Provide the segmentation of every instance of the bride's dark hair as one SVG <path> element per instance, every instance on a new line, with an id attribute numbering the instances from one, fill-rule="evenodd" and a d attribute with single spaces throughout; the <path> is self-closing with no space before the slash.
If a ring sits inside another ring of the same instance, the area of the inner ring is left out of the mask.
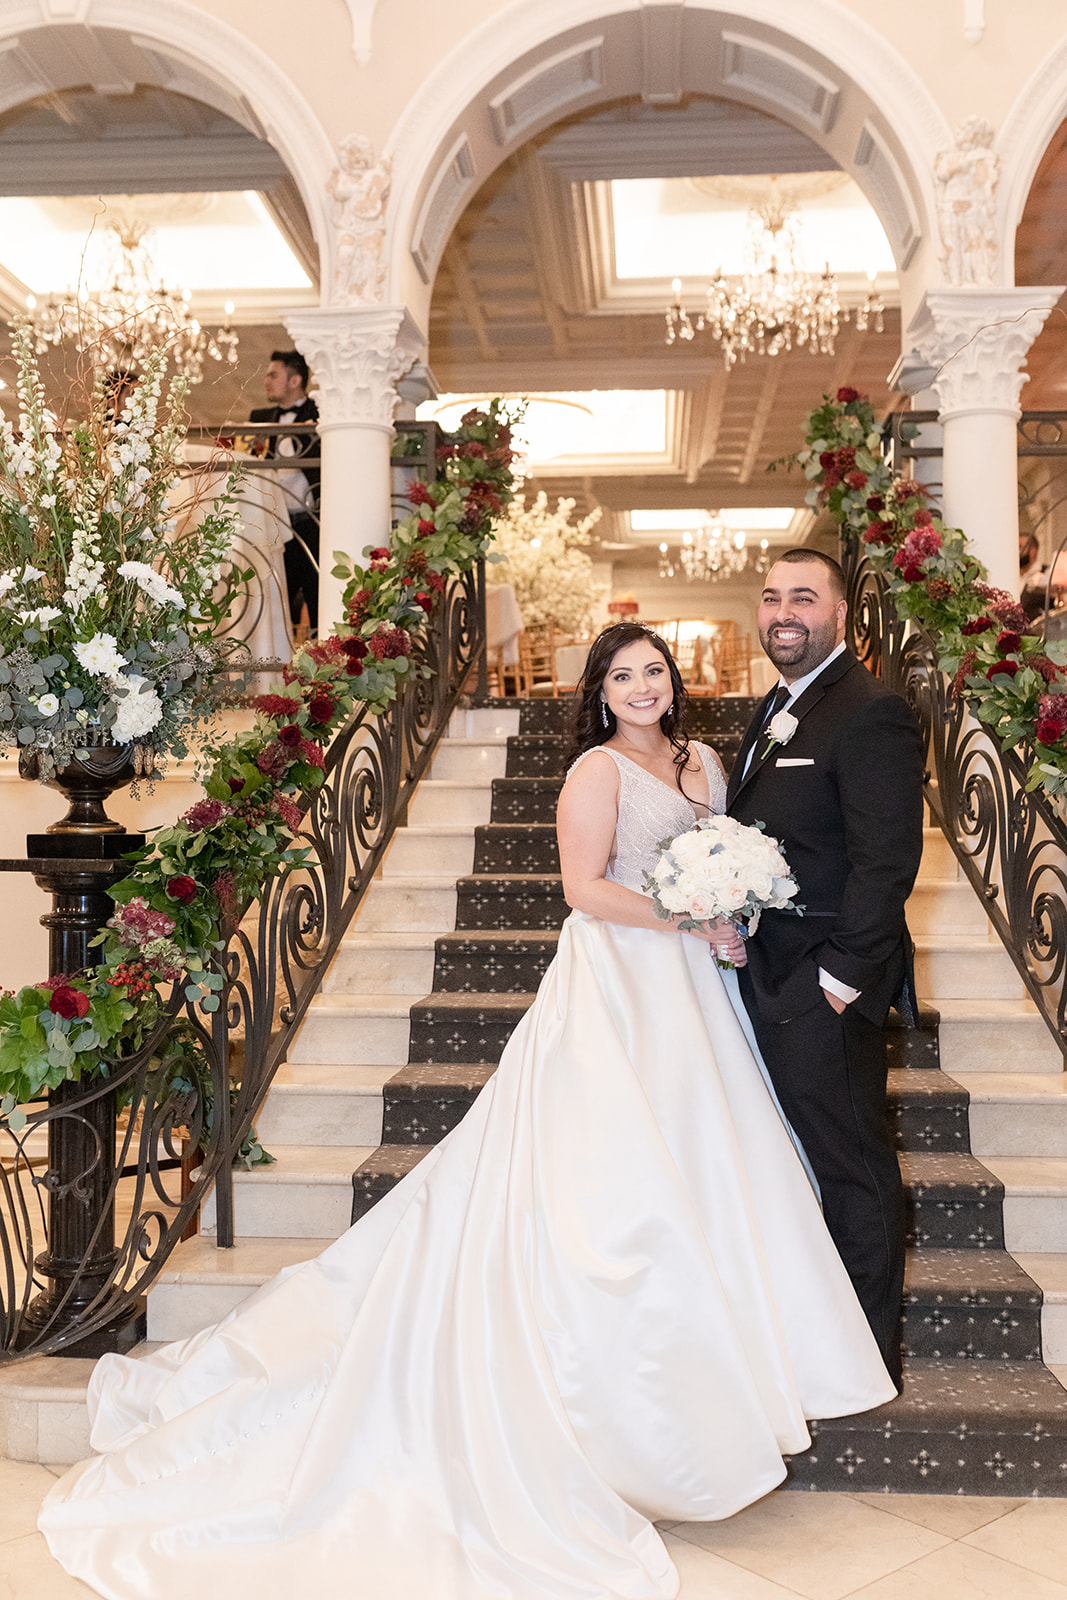
<path id="1" fill-rule="evenodd" d="M 635 622 L 619 622 L 604 629 L 591 646 L 578 688 L 579 700 L 572 727 L 572 743 L 566 757 L 565 770 L 582 754 L 606 742 L 615 734 L 617 725 L 615 715 L 602 697 L 602 686 L 613 660 L 620 650 L 640 641 L 652 644 L 662 655 L 667 665 L 673 690 L 672 703 L 660 718 L 660 728 L 672 747 L 678 788 L 683 794 L 682 775 L 689 761 L 689 739 L 687 725 L 688 695 L 675 661 L 665 641 L 651 629 Z"/>

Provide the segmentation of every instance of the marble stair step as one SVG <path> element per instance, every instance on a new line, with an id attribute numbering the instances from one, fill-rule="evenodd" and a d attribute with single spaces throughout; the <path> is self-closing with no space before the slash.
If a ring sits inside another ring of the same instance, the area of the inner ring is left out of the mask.
<path id="1" fill-rule="evenodd" d="M 342 940 L 322 986 L 323 993 L 425 995 L 433 988 L 436 953 L 439 937 L 436 932 L 400 932 L 378 931 L 353 934 Z"/>
<path id="2" fill-rule="evenodd" d="M 923 850 L 917 882 L 922 882 L 928 879 L 955 880 L 962 881 L 962 876 L 956 855 L 940 827 L 936 826 L 923 826 Z"/>
<path id="3" fill-rule="evenodd" d="M 334 1239 L 347 1229 L 350 1220 L 353 1173 L 377 1153 L 373 1146 L 279 1146 L 274 1164 L 249 1170 L 238 1167 L 233 1172 L 235 1235 L 247 1238 Z M 212 1192 L 201 1211 L 201 1234 L 213 1238 L 216 1226 L 215 1197 Z"/>
<path id="4" fill-rule="evenodd" d="M 445 992 L 534 992 L 557 950 L 559 933 L 553 929 L 519 930 L 467 929 L 437 937 L 432 987 L 436 995 Z"/>
<path id="5" fill-rule="evenodd" d="M 148 1340 L 166 1342 L 187 1338 L 216 1323 L 281 1270 L 316 1257 L 333 1241 L 329 1238 L 298 1238 L 282 1237 L 238 1238 L 232 1248 L 219 1249 L 213 1238 L 201 1234 L 180 1243 L 148 1294 Z"/>
<path id="6" fill-rule="evenodd" d="M 942 999 L 998 999 L 1021 1000 L 1026 995 L 1022 979 L 999 939 L 955 934 L 949 936 L 915 936 L 915 974 L 918 993 L 932 1005 L 939 1008 Z"/>
<path id="7" fill-rule="evenodd" d="M 424 779 L 419 785 L 408 807 L 408 824 L 432 826 L 455 823 L 476 825 L 490 822 L 493 802 L 493 788 L 490 780 L 474 781 L 451 781 Z"/>
<path id="8" fill-rule="evenodd" d="M 1042 1348 L 1044 1362 L 1049 1366 L 1067 1364 L 1067 1252 L 1036 1253 L 1016 1252 L 1015 1259 L 1020 1268 L 1037 1283 L 1043 1295 L 1042 1322 Z"/>
<path id="9" fill-rule="evenodd" d="M 314 997 L 290 1049 L 288 1059 L 291 1064 L 302 1065 L 317 1063 L 343 1065 L 405 1064 L 408 1059 L 412 997 L 392 994 L 349 994 L 332 992 Z"/>
<path id="10" fill-rule="evenodd" d="M 1063 1055 L 1030 997 L 1008 1000 L 980 997 L 950 999 L 942 996 L 934 1002 L 940 1017 L 938 1032 L 940 1062 L 944 1070 L 955 1078 L 982 1073 L 1063 1074 Z"/>
<path id="11" fill-rule="evenodd" d="M 559 873 L 559 864 L 555 825 L 550 822 L 520 824 L 493 823 L 477 826 L 472 872 L 480 874 L 531 872 L 536 873 Z"/>
<path id="12" fill-rule="evenodd" d="M 481 874 L 458 880 L 455 929 L 484 928 L 513 929 L 549 928 L 558 930 L 571 911 L 564 898 L 560 874 Z"/>
<path id="13" fill-rule="evenodd" d="M 1013 1253 L 1039 1252 L 1059 1253 L 1067 1240 L 1067 1160 L 1054 1158 L 990 1155 L 983 1157 L 983 1163 L 1004 1187 L 1003 1203 L 1005 1247 Z"/>
<path id="14" fill-rule="evenodd" d="M 801 1490 L 1018 1496 L 1063 1494 L 1067 1479 L 1067 1393 L 1052 1372 L 1037 1361 L 911 1360 L 905 1367 L 903 1395 L 886 1405 L 860 1415 L 813 1424 L 813 1448 L 790 1459 L 787 1487 Z"/>
<path id="15" fill-rule="evenodd" d="M 961 934 L 988 939 L 995 938 L 984 904 L 966 879 L 928 876 L 918 879 L 907 902 L 906 912 L 908 927 L 915 939 L 926 938 L 936 940 Z"/>
<path id="16" fill-rule="evenodd" d="M 431 994 L 411 1005 L 409 1060 L 413 1062 L 473 1062 L 496 1065 L 507 1041 L 534 999 L 533 993 L 505 993 L 446 992 Z"/>
<path id="17" fill-rule="evenodd" d="M 1037 1074 L 957 1073 L 956 1079 L 970 1098 L 969 1120 L 972 1152 L 982 1160 L 987 1156 L 1067 1158 L 1067 1075 L 1062 1072 Z"/>
<path id="18" fill-rule="evenodd" d="M 1041 1287 L 1021 1264 L 1005 1251 L 964 1249 L 926 1249 L 908 1252 L 904 1299 L 904 1347 L 910 1357 L 963 1360 L 1042 1360 L 1043 1312 Z"/>
<path id="19" fill-rule="evenodd" d="M 432 780 L 459 782 L 483 782 L 506 776 L 509 738 L 497 736 L 444 740 L 439 744 L 431 762 L 430 775 Z"/>
<path id="20" fill-rule="evenodd" d="M 371 884 L 352 924 L 351 934 L 359 935 L 377 932 L 445 932 L 455 928 L 457 899 L 456 878 L 450 875 L 417 874 L 375 879 Z"/>
<path id="21" fill-rule="evenodd" d="M 272 1154 L 285 1145 L 321 1145 L 372 1146 L 380 1143 L 383 1135 L 384 1091 L 387 1081 L 399 1068 L 389 1064 L 345 1065 L 319 1063 L 300 1065 L 288 1062 L 280 1068 L 255 1122 L 259 1139 Z"/>
<path id="22" fill-rule="evenodd" d="M 382 878 L 387 882 L 390 878 L 428 874 L 432 876 L 468 876 L 474 868 L 475 838 L 475 825 L 460 822 L 448 824 L 411 824 L 396 831 L 382 865 Z"/>
<path id="23" fill-rule="evenodd" d="M 524 714 L 521 708 L 515 701 L 509 704 L 500 699 L 495 699 L 482 706 L 455 709 L 450 719 L 447 732 L 447 739 L 507 738 L 519 734 Z"/>

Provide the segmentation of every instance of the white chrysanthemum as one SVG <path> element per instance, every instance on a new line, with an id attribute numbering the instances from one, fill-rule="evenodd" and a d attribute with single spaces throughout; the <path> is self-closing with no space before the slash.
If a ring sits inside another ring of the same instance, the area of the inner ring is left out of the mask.
<path id="1" fill-rule="evenodd" d="M 127 658 L 117 650 L 117 639 L 109 633 L 99 632 L 88 641 L 75 643 L 74 652 L 82 668 L 93 675 L 113 678 L 118 676 L 127 662 Z"/>
<path id="2" fill-rule="evenodd" d="M 156 570 L 146 563 L 134 561 L 126 561 L 118 569 L 119 575 L 126 577 L 137 584 L 140 589 L 159 604 L 168 605 L 180 610 L 185 609 L 185 602 L 179 591 L 168 583 Z"/>
<path id="3" fill-rule="evenodd" d="M 145 686 L 147 681 L 142 676 L 131 674 L 114 685 L 117 692 L 125 686 L 125 692 L 118 701 L 116 718 L 112 728 L 112 736 L 117 743 L 127 743 L 142 737 L 153 729 L 160 720 L 163 710 L 162 701 L 155 690 Z"/>
<path id="4" fill-rule="evenodd" d="M 52 622 L 64 615 L 60 608 L 46 605 L 38 608 L 24 609 L 17 613 L 19 619 L 23 624 L 35 626 L 47 630 Z"/>

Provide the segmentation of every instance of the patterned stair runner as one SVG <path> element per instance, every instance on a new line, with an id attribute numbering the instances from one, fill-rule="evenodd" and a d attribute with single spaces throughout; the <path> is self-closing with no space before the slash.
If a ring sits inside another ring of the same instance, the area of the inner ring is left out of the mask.
<path id="1" fill-rule="evenodd" d="M 912 1221 L 905 1299 L 906 1391 L 896 1402 L 863 1415 L 812 1425 L 813 1447 L 791 1461 L 790 1487 L 827 1490 L 1067 1496 L 1067 1392 L 1041 1362 L 1041 1291 L 1004 1249 L 1002 1184 L 970 1154 L 967 1093 L 939 1066 L 937 1012 L 925 1010 L 915 1031 L 891 1026 L 889 1095 Z M 477 828 L 474 873 L 459 882 L 456 930 L 437 938 L 433 993 L 411 1007 L 410 1061 L 385 1084 L 383 1144 L 353 1175 L 353 1220 L 365 1212 L 461 1119 L 494 1070 L 506 1040 L 525 1011 L 552 955 L 567 908 L 562 898 L 553 822 L 560 780 L 566 701 L 523 702 L 522 733 L 508 741 L 507 776 L 493 781 L 492 821 Z M 718 748 L 728 768 L 751 711 L 752 701 L 694 701 L 694 731 Z"/>

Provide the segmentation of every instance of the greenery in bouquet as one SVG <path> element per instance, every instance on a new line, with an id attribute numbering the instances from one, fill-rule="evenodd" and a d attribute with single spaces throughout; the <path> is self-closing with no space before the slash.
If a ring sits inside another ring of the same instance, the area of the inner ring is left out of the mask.
<path id="1" fill-rule="evenodd" d="M 165 351 L 150 356 L 139 385 L 116 416 L 106 373 L 99 374 L 78 418 L 59 419 L 46 403 L 30 331 L 18 322 L 11 329 L 17 368 L 18 427 L 0 419 L 0 740 L 35 754 L 42 779 L 94 743 L 149 743 L 159 755 L 184 754 L 202 690 L 215 673 L 225 646 L 212 637 L 224 607 L 215 594 L 237 521 L 232 478 L 196 526 L 184 530 L 173 510 L 184 435 L 184 379 L 173 378 L 164 391 Z"/>
<path id="2" fill-rule="evenodd" d="M 1007 750 L 1022 747 L 1029 762 L 1027 789 L 1043 788 L 1053 796 L 1067 796 L 1067 641 L 1046 642 L 1011 593 L 989 586 L 987 569 L 975 558 L 962 531 L 945 527 L 941 518 L 929 508 L 926 488 L 912 479 L 894 476 L 885 462 L 870 402 L 852 388 L 841 388 L 834 399 L 826 395 L 806 421 L 806 445 L 796 458 L 810 481 L 808 504 L 829 511 L 846 539 L 862 541 L 871 565 L 884 577 L 899 617 L 919 624 L 936 642 L 939 667 L 952 679 L 953 695 L 964 700 Z"/>

